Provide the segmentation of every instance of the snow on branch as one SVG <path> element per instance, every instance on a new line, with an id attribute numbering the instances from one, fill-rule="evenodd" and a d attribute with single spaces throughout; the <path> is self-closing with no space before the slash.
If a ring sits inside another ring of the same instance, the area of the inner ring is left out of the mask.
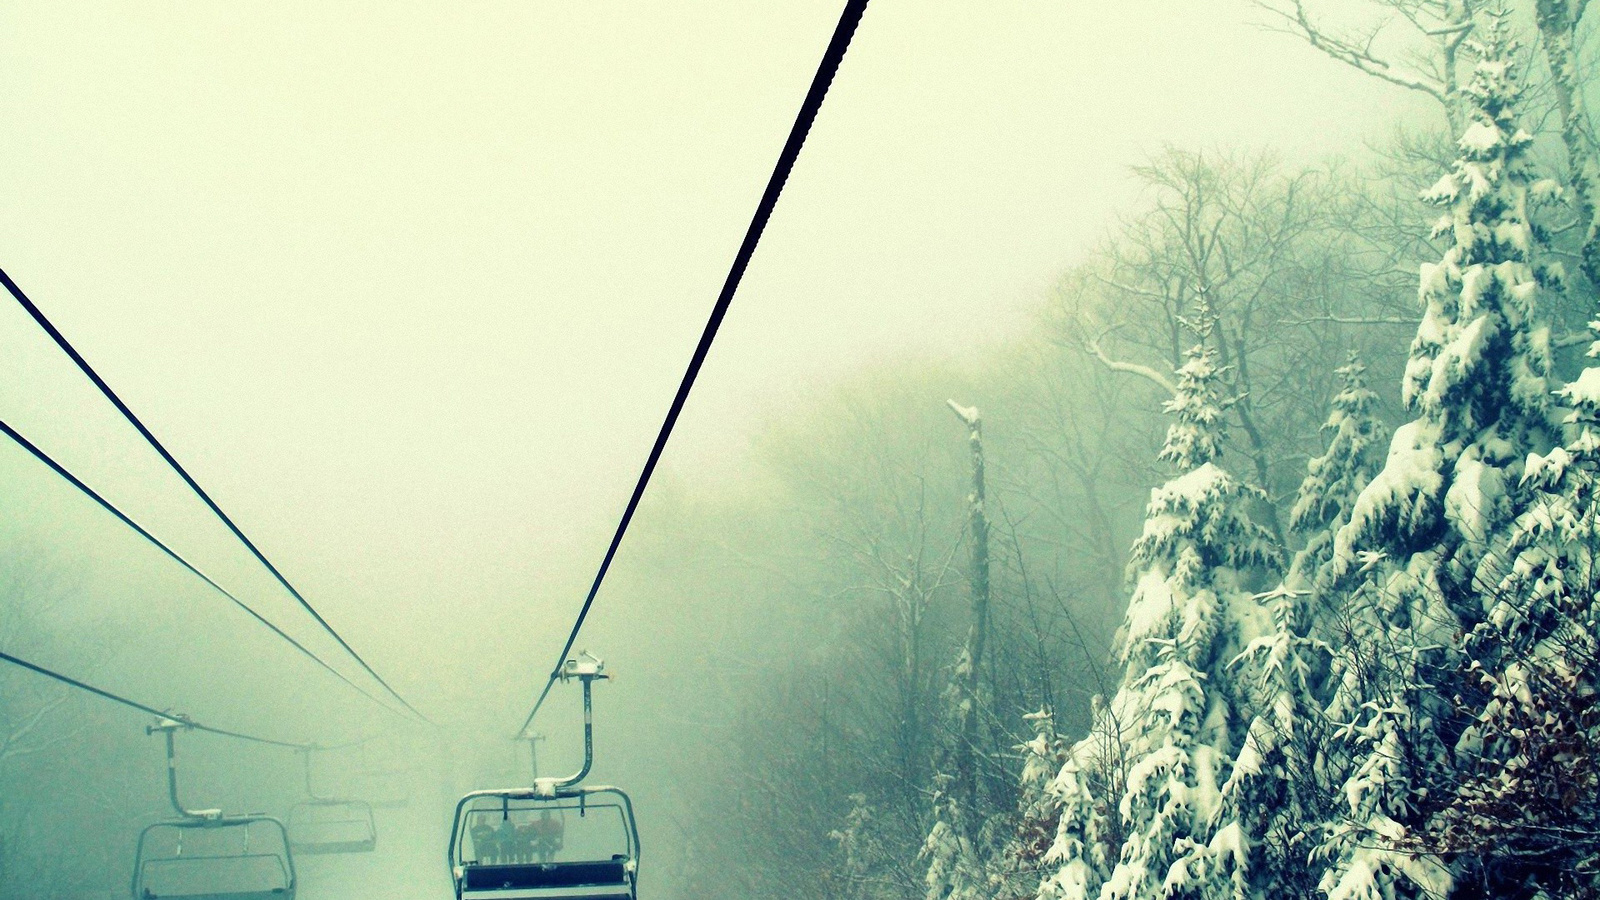
<path id="1" fill-rule="evenodd" d="M 1302 38 L 1315 48 L 1331 58 L 1402 88 L 1427 94 L 1444 103 L 1448 102 L 1448 87 L 1437 79 L 1418 72 L 1402 70 L 1375 53 L 1372 48 L 1380 28 L 1355 36 L 1336 35 L 1312 20 L 1303 0 L 1292 0 L 1287 6 L 1271 0 L 1260 0 L 1257 5 L 1283 21 L 1285 27 L 1278 29 Z M 1425 28 L 1421 29 L 1426 34 L 1457 39 L 1471 26 L 1452 23 L 1441 28 L 1437 34 Z"/>
<path id="2" fill-rule="evenodd" d="M 963 406 L 952 399 L 948 399 L 947 403 L 951 410 L 970 428 L 976 428 L 979 422 L 979 413 L 976 407 L 971 407 Z"/>
<path id="3" fill-rule="evenodd" d="M 1418 323 L 1418 317 L 1386 316 L 1369 316 L 1353 317 L 1329 314 L 1287 321 L 1283 324 L 1295 326 L 1300 326 L 1323 323 L 1353 325 L 1395 325 L 1415 328 Z"/>
<path id="4" fill-rule="evenodd" d="M 1111 359 L 1104 351 L 1097 338 L 1090 338 L 1085 341 L 1086 348 L 1110 371 L 1136 375 L 1146 379 L 1159 386 L 1169 394 L 1176 394 L 1176 387 L 1170 379 L 1155 369 L 1141 364 Z"/>

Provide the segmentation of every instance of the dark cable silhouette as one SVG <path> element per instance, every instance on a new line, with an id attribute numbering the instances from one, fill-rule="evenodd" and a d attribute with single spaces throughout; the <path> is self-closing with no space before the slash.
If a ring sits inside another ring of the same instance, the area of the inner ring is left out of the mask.
<path id="1" fill-rule="evenodd" d="M 300 605 L 359 665 L 408 711 L 430 725 L 435 724 L 417 710 L 373 669 L 318 612 L 269 560 L 175 458 L 6 273 L 0 268 L 0 281 L 35 321 L 70 358 L 150 445 Z"/>
<path id="2" fill-rule="evenodd" d="M 304 655 L 366 697 L 386 709 L 392 709 L 368 692 L 233 594 L 109 501 L 4 421 L 0 419 L 0 432 L 24 449 L 66 481 L 187 570 L 192 573 Z"/>
<path id="3" fill-rule="evenodd" d="M 188 728 L 227 737 L 269 745 L 295 749 L 313 749 L 316 745 L 279 740 L 216 727 L 204 724 L 184 715 L 157 709 L 152 706 L 119 695 L 4 652 L 0 652 L 0 660 L 34 672 L 72 687 L 142 712 L 181 723 Z"/>
<path id="4" fill-rule="evenodd" d="M 559 677 L 560 669 L 574 644 L 629 525 L 751 259 L 867 5 L 868 0 L 848 0 L 781 153 L 660 430 L 595 577 L 555 665 L 521 730 L 525 733 Z"/>

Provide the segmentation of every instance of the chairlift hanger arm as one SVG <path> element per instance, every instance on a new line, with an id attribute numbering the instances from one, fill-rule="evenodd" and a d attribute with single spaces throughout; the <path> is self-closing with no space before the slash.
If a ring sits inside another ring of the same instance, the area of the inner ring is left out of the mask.
<path id="1" fill-rule="evenodd" d="M 316 748 L 308 747 L 298 751 L 303 757 L 304 784 L 307 796 L 314 801 L 325 801 L 331 799 L 319 796 L 314 789 L 312 771 L 312 755 Z"/>
<path id="2" fill-rule="evenodd" d="M 582 683 L 584 722 L 584 760 L 580 770 L 568 776 L 555 778 L 541 778 L 535 773 L 535 791 L 550 792 L 579 783 L 590 773 L 593 761 L 593 734 L 592 683 L 597 680 L 607 680 L 610 676 L 605 673 L 603 661 L 584 650 L 579 656 L 566 661 L 561 670 L 561 680 L 577 679 Z M 530 744 L 535 740 L 529 736 Z"/>
<path id="3" fill-rule="evenodd" d="M 160 731 L 164 734 L 167 763 L 169 797 L 171 804 L 181 818 L 214 821 L 222 820 L 223 815 L 222 810 L 218 808 L 190 810 L 180 802 L 178 784 L 178 773 L 175 752 L 175 732 L 181 728 L 192 728 L 190 724 L 181 718 L 162 716 L 156 725 L 147 727 L 147 735 Z"/>

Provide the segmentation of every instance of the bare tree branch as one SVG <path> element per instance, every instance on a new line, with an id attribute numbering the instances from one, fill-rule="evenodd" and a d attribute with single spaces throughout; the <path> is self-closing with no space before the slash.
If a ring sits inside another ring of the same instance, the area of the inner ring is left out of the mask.
<path id="1" fill-rule="evenodd" d="M 1324 315 L 1284 321 L 1284 325 L 1301 326 L 1319 323 L 1326 323 L 1352 325 L 1391 325 L 1415 328 L 1418 322 L 1416 318 L 1380 316 L 1370 316 L 1350 317 L 1329 314 Z"/>
<path id="2" fill-rule="evenodd" d="M 1115 372 L 1137 375 L 1159 386 L 1169 394 L 1176 394 L 1176 389 L 1171 380 L 1153 368 L 1141 364 L 1115 360 L 1109 357 L 1100 346 L 1098 339 L 1087 339 L 1086 348 L 1108 369 Z"/>
<path id="3" fill-rule="evenodd" d="M 1372 48 L 1379 29 L 1360 35 L 1335 35 L 1314 21 L 1302 0 L 1293 0 L 1287 7 L 1264 0 L 1257 5 L 1285 22 L 1283 30 L 1302 38 L 1329 57 L 1394 85 L 1428 95 L 1445 104 L 1449 103 L 1451 87 L 1424 73 L 1404 70 L 1376 54 Z M 1426 29 L 1423 33 L 1450 36 L 1471 28 L 1469 23 L 1450 23 L 1435 29 Z"/>

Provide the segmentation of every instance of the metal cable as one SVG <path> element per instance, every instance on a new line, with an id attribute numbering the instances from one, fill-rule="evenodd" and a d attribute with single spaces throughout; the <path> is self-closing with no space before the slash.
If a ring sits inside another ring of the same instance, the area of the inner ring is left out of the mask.
<path id="1" fill-rule="evenodd" d="M 0 660 L 34 672 L 80 690 L 145 713 L 183 723 L 188 728 L 227 737 L 263 744 L 294 749 L 308 749 L 316 745 L 278 740 L 203 724 L 183 715 L 157 709 L 151 706 L 119 695 L 4 652 L 0 652 Z"/>
<path id="2" fill-rule="evenodd" d="M 0 419 L 0 432 L 24 449 L 81 492 L 187 570 L 196 576 L 311 660 L 369 699 L 385 709 L 392 709 L 318 656 L 302 644 L 241 600 L 93 489 L 4 421 Z"/>
<path id="3" fill-rule="evenodd" d="M 573 646 L 637 508 L 745 272 L 869 1 L 848 0 L 794 123 L 664 421 L 591 586 L 550 675 L 519 733 L 525 733 L 558 679 L 562 665 Z"/>
<path id="4" fill-rule="evenodd" d="M 387 692 L 416 717 L 431 725 L 435 724 L 416 709 L 378 674 L 321 615 L 265 556 L 89 364 L 85 359 L 26 295 L 4 270 L 0 268 L 0 281 L 23 308 L 134 427 L 190 488 L 316 622 Z"/>

